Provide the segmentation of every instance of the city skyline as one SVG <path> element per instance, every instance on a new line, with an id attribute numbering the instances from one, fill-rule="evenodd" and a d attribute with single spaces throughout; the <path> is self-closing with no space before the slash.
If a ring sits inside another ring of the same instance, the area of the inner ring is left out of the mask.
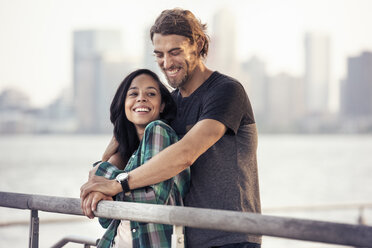
<path id="1" fill-rule="evenodd" d="M 123 31 L 125 54 L 129 62 L 134 61 L 138 67 L 143 66 L 144 47 L 146 31 L 162 9 L 179 6 L 193 11 L 197 17 L 208 24 L 209 35 L 213 27 L 213 17 L 222 7 L 227 7 L 237 19 L 236 32 L 236 51 L 232 51 L 240 62 L 246 61 L 253 56 L 257 56 L 266 63 L 268 74 L 273 75 L 283 72 L 296 76 L 303 76 L 304 45 L 303 34 L 309 31 L 319 31 L 329 35 L 331 44 L 331 74 L 332 98 L 338 97 L 339 83 L 346 75 L 346 62 L 348 56 L 356 56 L 363 51 L 372 50 L 372 36 L 369 32 L 372 20 L 367 11 L 372 8 L 372 2 L 368 1 L 308 1 L 295 1 L 289 0 L 278 3 L 274 1 L 237 1 L 234 5 L 226 1 L 206 2 L 200 3 L 196 1 L 180 1 L 177 5 L 169 1 L 160 1 L 156 4 L 140 1 L 136 3 L 126 4 L 121 1 L 51 1 L 39 0 L 29 3 L 23 0 L 8 1 L 0 0 L 0 34 L 2 38 L 0 42 L 0 65 L 2 69 L 0 76 L 0 90 L 11 87 L 19 89 L 29 95 L 33 106 L 44 106 L 57 98 L 62 89 L 72 86 L 72 32 L 81 29 L 119 29 Z M 337 99 L 332 99 L 333 108 L 337 108 Z M 144 3 L 148 5 L 146 9 L 142 8 Z"/>
<path id="2" fill-rule="evenodd" d="M 327 36 L 319 36 L 314 33 L 306 33 L 305 38 L 305 74 L 299 77 L 286 73 L 271 75 L 267 74 L 266 63 L 257 57 L 252 57 L 244 63 L 233 63 L 236 58 L 229 53 L 218 54 L 218 45 L 211 48 L 212 54 L 217 54 L 209 62 L 215 65 L 222 65 L 225 61 L 229 61 L 230 75 L 240 79 L 249 95 L 255 115 L 255 119 L 259 126 L 261 133 L 325 133 L 350 132 L 355 133 L 372 132 L 372 121 L 371 117 L 372 81 L 370 70 L 372 63 L 372 52 L 365 52 L 355 57 L 348 57 L 347 78 L 342 83 L 340 98 L 340 103 L 342 107 L 338 113 L 330 113 L 328 104 L 329 72 L 328 58 L 330 48 Z M 109 106 L 118 83 L 135 66 L 127 62 L 121 54 L 121 30 L 99 29 L 96 30 L 80 30 L 74 32 L 74 76 L 73 91 L 65 91 L 56 99 L 45 108 L 35 108 L 30 105 L 29 97 L 23 93 L 16 90 L 5 90 L 0 93 L 0 133 L 109 133 L 113 130 L 109 118 Z M 229 36 L 224 35 L 229 25 L 215 26 L 213 39 L 218 44 L 227 44 L 228 40 L 233 40 L 234 32 Z M 153 64 L 151 55 L 143 58 L 145 63 L 149 67 L 148 63 Z M 145 43 L 146 49 L 152 44 Z"/>

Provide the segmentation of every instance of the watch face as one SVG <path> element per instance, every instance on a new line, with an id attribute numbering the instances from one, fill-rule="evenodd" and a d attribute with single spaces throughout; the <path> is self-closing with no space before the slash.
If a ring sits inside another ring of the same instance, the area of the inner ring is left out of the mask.
<path id="1" fill-rule="evenodd" d="M 125 180 L 128 176 L 128 174 L 126 173 L 119 173 L 121 174 L 117 175 L 116 180 L 121 181 Z"/>

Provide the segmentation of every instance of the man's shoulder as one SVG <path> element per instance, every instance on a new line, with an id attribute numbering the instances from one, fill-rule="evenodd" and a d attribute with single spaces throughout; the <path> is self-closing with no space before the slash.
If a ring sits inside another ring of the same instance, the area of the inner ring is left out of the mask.
<path id="1" fill-rule="evenodd" d="M 218 97 L 227 98 L 246 95 L 246 92 L 242 84 L 236 79 L 227 75 L 215 71 L 212 75 L 213 76 L 206 86 L 204 91 L 204 95 L 207 99 L 211 97 Z"/>
<path id="2" fill-rule="evenodd" d="M 211 76 L 209 81 L 208 84 L 208 89 L 219 88 L 223 88 L 227 87 L 231 89 L 231 88 L 235 88 L 239 89 L 244 90 L 244 89 L 241 83 L 236 79 L 232 77 L 225 74 L 223 74 L 217 71 L 215 71 Z"/>

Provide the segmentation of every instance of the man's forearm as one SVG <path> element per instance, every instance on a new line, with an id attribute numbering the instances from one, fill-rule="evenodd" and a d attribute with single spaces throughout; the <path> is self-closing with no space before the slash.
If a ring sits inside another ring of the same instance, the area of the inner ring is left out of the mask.
<path id="1" fill-rule="evenodd" d="M 191 166 L 196 159 L 214 144 L 223 136 L 226 131 L 226 127 L 218 121 L 207 119 L 199 122 L 178 142 L 168 147 L 159 153 L 144 164 L 129 173 L 129 179 L 128 181 L 130 189 L 134 189 L 158 183 L 166 180 L 176 175 L 188 167 Z"/>
<path id="2" fill-rule="evenodd" d="M 129 172 L 129 181 L 128 179 L 129 188 L 132 189 L 140 188 L 146 186 L 155 184 L 166 180 L 176 175 L 181 172 L 192 164 L 187 158 L 187 153 L 180 143 L 180 141 L 172 145 L 163 150 L 144 164 L 134 170 Z"/>

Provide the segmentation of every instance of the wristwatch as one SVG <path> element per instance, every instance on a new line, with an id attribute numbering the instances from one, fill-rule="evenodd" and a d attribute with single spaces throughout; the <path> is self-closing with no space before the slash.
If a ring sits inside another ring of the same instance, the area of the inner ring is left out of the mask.
<path id="1" fill-rule="evenodd" d="M 121 173 L 117 175 L 115 179 L 116 179 L 116 181 L 120 183 L 122 187 L 124 193 L 126 193 L 130 191 L 128 183 L 129 175 L 130 174 L 123 172 L 125 173 Z"/>

